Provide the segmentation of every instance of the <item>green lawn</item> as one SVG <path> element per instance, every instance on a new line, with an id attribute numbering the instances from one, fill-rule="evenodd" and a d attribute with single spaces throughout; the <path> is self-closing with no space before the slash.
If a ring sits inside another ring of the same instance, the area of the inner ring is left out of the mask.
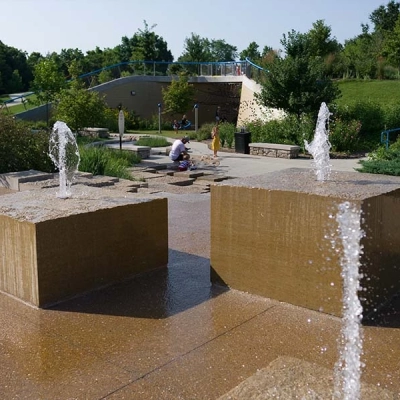
<path id="1" fill-rule="evenodd" d="M 37 107 L 38 106 L 31 103 L 36 100 L 36 95 L 34 94 L 27 97 L 25 98 L 30 100 L 25 102 L 25 104 L 21 104 L 10 106 L 12 105 L 8 105 L 7 108 L 9 114 L 17 114 L 24 111 Z M 8 96 L 4 96 L 0 98 L 0 100 L 8 100 L 9 98 Z"/>
<path id="2" fill-rule="evenodd" d="M 359 80 L 348 80 L 344 81 L 338 81 L 339 87 L 342 93 L 342 97 L 337 100 L 338 105 L 344 105 L 361 101 L 371 101 L 386 105 L 400 103 L 400 81 L 388 80 L 384 81 L 378 80 L 369 81 Z"/>

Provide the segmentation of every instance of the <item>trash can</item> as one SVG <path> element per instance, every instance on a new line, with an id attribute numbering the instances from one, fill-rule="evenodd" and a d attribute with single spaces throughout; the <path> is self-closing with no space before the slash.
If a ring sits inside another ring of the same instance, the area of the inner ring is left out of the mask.
<path id="1" fill-rule="evenodd" d="M 249 144 L 251 143 L 251 134 L 250 132 L 246 132 L 243 130 L 240 132 L 236 132 L 235 135 L 235 152 L 237 153 L 250 154 Z"/>

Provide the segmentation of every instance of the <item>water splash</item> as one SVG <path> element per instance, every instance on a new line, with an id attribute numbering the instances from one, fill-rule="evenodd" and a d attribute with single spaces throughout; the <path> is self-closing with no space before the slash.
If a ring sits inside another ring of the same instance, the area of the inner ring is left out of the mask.
<path id="1" fill-rule="evenodd" d="M 357 294 L 360 290 L 360 281 L 361 275 L 359 272 L 360 262 L 359 260 L 362 253 L 362 247 L 360 241 L 364 234 L 360 227 L 361 221 L 361 210 L 356 206 L 348 202 L 340 203 L 336 219 L 339 227 L 338 232 L 343 245 L 343 255 L 341 259 L 341 275 L 343 282 L 343 315 L 339 355 L 339 359 L 335 366 L 336 374 L 336 379 L 334 395 L 336 399 L 349 400 L 358 400 L 360 395 L 360 387 L 362 343 L 361 329 L 362 307 Z"/>
<path id="2" fill-rule="evenodd" d="M 59 192 L 57 192 L 57 197 L 65 199 L 71 196 L 71 192 L 70 190 L 74 176 L 74 175 L 78 169 L 80 158 L 78 146 L 74 135 L 66 124 L 61 121 L 57 121 L 54 125 L 50 136 L 49 149 L 49 156 L 59 170 Z"/>
<path id="3" fill-rule="evenodd" d="M 306 150 L 313 156 L 313 160 L 312 164 L 315 170 L 318 181 L 323 181 L 329 178 L 331 167 L 329 154 L 331 147 L 328 137 L 327 124 L 329 120 L 330 113 L 328 108 L 325 103 L 322 103 L 319 111 L 318 116 L 314 138 L 310 144 L 305 139 L 304 141 Z"/>

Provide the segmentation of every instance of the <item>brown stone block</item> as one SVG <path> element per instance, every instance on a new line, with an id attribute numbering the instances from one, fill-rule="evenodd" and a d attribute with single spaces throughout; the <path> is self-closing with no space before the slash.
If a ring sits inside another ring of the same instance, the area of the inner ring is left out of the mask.
<path id="1" fill-rule="evenodd" d="M 167 198 L 149 199 L 105 191 L 95 188 L 74 186 L 74 192 L 84 191 L 69 199 L 63 200 L 55 197 L 55 189 L 30 192 L 20 192 L 0 198 L 0 282 L 0 290 L 38 307 L 43 307 L 90 290 L 157 268 L 166 266 L 168 261 Z"/>
<path id="2" fill-rule="evenodd" d="M 334 236 L 338 227 L 335 218 L 340 203 L 350 201 L 362 210 L 362 228 L 367 235 L 361 241 L 364 248 L 361 258 L 361 271 L 365 276 L 362 282 L 363 291 L 361 296 L 365 315 L 382 305 L 400 290 L 400 179 L 396 177 L 338 172 L 333 173 L 329 181 L 317 182 L 312 171 L 300 169 L 290 169 L 250 178 L 229 180 L 211 187 L 211 251 L 212 281 L 222 283 L 236 289 L 272 298 L 277 300 L 339 316 L 342 312 L 342 285 L 340 260 L 342 247 L 341 241 L 337 238 L 336 249 L 332 247 L 329 237 Z"/>

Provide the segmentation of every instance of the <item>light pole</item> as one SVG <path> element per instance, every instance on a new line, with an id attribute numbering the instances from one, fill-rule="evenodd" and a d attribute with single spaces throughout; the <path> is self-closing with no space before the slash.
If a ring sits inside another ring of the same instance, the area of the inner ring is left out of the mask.
<path id="1" fill-rule="evenodd" d="M 125 124 L 124 113 L 122 109 L 122 105 L 121 103 L 118 107 L 119 110 L 118 119 L 119 136 L 120 140 L 120 151 L 122 151 L 122 139 L 124 132 L 125 128 Z"/>
<path id="2" fill-rule="evenodd" d="M 195 114 L 195 131 L 197 134 L 198 128 L 198 105 L 197 102 L 194 106 Z"/>
<path id="3" fill-rule="evenodd" d="M 159 130 L 159 134 L 161 134 L 161 110 L 162 104 L 160 103 L 158 103 L 158 118 Z"/>

